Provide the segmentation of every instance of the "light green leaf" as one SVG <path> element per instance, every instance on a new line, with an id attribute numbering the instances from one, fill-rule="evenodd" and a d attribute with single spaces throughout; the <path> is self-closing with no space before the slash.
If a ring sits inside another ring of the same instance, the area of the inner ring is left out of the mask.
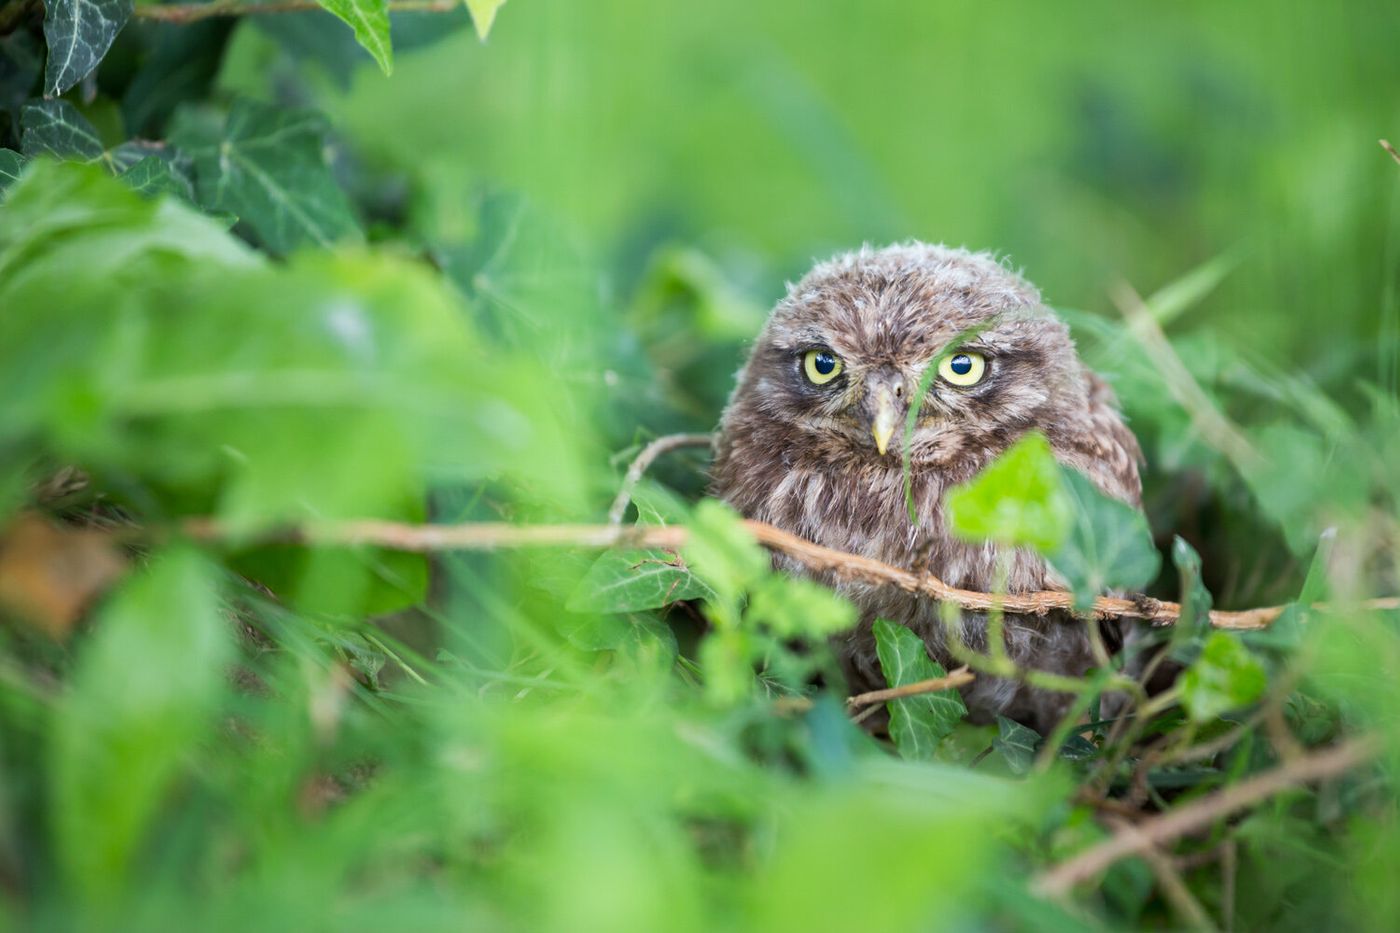
<path id="1" fill-rule="evenodd" d="M 474 27 L 480 40 L 484 42 L 488 36 L 499 8 L 505 4 L 506 0 L 465 0 L 465 4 L 471 15 Z"/>
<path id="2" fill-rule="evenodd" d="M 662 550 L 645 550 L 627 549 L 606 552 L 594 563 L 570 597 L 568 607 L 571 611 L 609 613 L 635 611 L 665 606 L 684 599 L 711 598 L 714 592 L 676 555 Z"/>
<path id="3" fill-rule="evenodd" d="M 185 109 L 178 111 L 170 139 L 194 160 L 197 195 L 205 208 L 234 214 L 251 226 L 269 250 L 283 254 L 307 243 L 324 246 L 362 237 L 348 202 L 331 173 L 323 151 L 325 128 L 322 119 L 314 113 L 281 109 L 246 100 L 238 100 L 224 119 Z"/>
<path id="4" fill-rule="evenodd" d="M 1025 774 L 1032 765 L 1042 739 L 1035 731 L 1004 716 L 997 715 L 998 735 L 993 741 L 993 747 L 1000 752 L 1014 774 Z"/>
<path id="5" fill-rule="evenodd" d="M 71 688 L 55 712 L 50 753 L 53 776 L 50 818 L 60 861 L 76 891 L 96 901 L 114 895 L 129 884 L 127 874 L 150 819 L 154 816 L 184 757 L 191 751 L 224 684 L 224 665 L 231 655 L 231 623 L 220 615 L 212 567 L 193 550 L 175 549 L 156 559 L 147 572 L 131 580 L 97 619 L 91 640 L 82 648 Z"/>
<path id="6" fill-rule="evenodd" d="M 24 105 L 21 115 L 22 147 L 26 156 L 49 155 L 60 159 L 92 162 L 101 159 L 106 151 L 93 125 L 69 103 L 61 100 L 47 100 Z"/>
<path id="7" fill-rule="evenodd" d="M 372 55 L 386 76 L 391 74 L 393 69 L 390 23 L 387 6 L 385 0 L 316 0 L 322 7 L 352 27 L 358 43 Z"/>
<path id="8" fill-rule="evenodd" d="M 48 48 L 48 54 L 45 72 L 45 96 L 54 97 L 66 91 L 90 74 L 106 54 L 115 38 L 130 17 L 133 10 L 133 0 L 46 0 L 43 30 Z"/>
<path id="9" fill-rule="evenodd" d="M 741 525 L 738 514 L 725 504 L 713 499 L 705 499 L 695 506 L 691 523 L 691 537 L 685 548 L 686 561 L 714 590 L 719 598 L 726 601 L 736 601 L 747 588 L 769 572 L 770 558 Z"/>
<path id="10" fill-rule="evenodd" d="M 1158 323 L 1165 327 L 1181 314 L 1203 300 L 1239 265 L 1242 251 L 1237 249 L 1225 252 L 1202 263 L 1164 286 L 1145 299 L 1144 303 Z"/>
<path id="11" fill-rule="evenodd" d="M 1137 510 L 1104 494 L 1077 470 L 1063 472 L 1065 488 L 1074 506 L 1073 522 L 1069 534 L 1050 557 L 1050 562 L 1071 584 L 1077 608 L 1089 608 L 1095 597 L 1110 589 L 1139 590 L 1154 579 L 1160 566 L 1161 558 L 1153 544 L 1146 518 Z"/>
<path id="12" fill-rule="evenodd" d="M 1202 564 L 1200 556 L 1185 539 L 1178 536 L 1173 541 L 1172 558 L 1178 572 L 1181 612 L 1177 621 L 1171 628 L 1170 643 L 1173 656 L 1178 661 L 1186 662 L 1192 659 L 1211 630 L 1210 616 L 1213 600 L 1202 580 Z"/>
<path id="13" fill-rule="evenodd" d="M 941 691 L 888 701 L 887 708 L 890 715 L 890 735 L 902 757 L 914 760 L 930 760 L 941 742 L 967 714 L 966 704 L 954 688 Z M 884 620 L 876 620 L 873 627 L 879 659 L 887 684 L 893 687 L 946 676 L 944 668 L 929 656 L 924 642 L 907 627 Z"/>
<path id="14" fill-rule="evenodd" d="M 1224 631 L 1217 631 L 1207 639 L 1199 657 L 1181 676 L 1182 703 L 1193 720 L 1201 722 L 1213 719 L 1228 711 L 1241 708 L 1257 700 L 1267 688 L 1267 676 L 1263 667 L 1238 638 Z"/>
<path id="15" fill-rule="evenodd" d="M 1073 514 L 1059 468 L 1047 439 L 1039 432 L 1030 432 L 968 482 L 948 491 L 946 504 L 952 528 L 959 537 L 975 541 L 989 540 L 1013 546 L 1030 546 L 1048 555 L 1058 548 L 1072 528 Z"/>
<path id="16" fill-rule="evenodd" d="M 2 192 L 18 179 L 22 170 L 29 160 L 26 156 L 12 150 L 0 148 L 0 192 Z"/>
<path id="17" fill-rule="evenodd" d="M 764 580 L 751 595 L 745 618 L 767 625 L 779 637 L 821 639 L 848 629 L 855 624 L 858 613 L 850 603 L 827 588 L 808 580 L 773 575 Z"/>

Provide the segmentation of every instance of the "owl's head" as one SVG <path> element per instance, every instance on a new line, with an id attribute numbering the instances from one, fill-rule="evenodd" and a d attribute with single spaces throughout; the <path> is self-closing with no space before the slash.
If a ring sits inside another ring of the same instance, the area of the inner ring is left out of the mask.
<path id="1" fill-rule="evenodd" d="M 1042 306 L 1035 288 L 987 254 L 916 243 L 875 250 L 861 249 L 820 264 L 795 285 L 773 311 L 740 378 L 730 414 L 782 424 L 787 442 L 793 441 L 793 430 L 828 449 L 834 440 L 843 455 L 898 460 L 907 414 L 927 376 L 928 387 L 912 437 L 911 458 L 916 462 L 938 462 L 966 453 L 970 444 L 983 451 L 1003 449 L 1029 428 L 1051 429 L 1058 411 L 1079 411 L 1086 403 L 1085 376 L 1065 326 Z"/>

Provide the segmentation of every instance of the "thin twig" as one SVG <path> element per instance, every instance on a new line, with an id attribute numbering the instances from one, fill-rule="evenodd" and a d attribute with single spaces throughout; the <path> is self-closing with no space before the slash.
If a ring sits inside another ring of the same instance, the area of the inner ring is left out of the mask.
<path id="1" fill-rule="evenodd" d="M 316 0 L 270 0 L 264 3 L 236 2 L 232 0 L 214 0 L 208 3 L 139 4 L 133 9 L 132 18 L 180 24 L 186 24 L 216 17 L 234 17 L 247 15 L 287 13 L 317 10 L 324 7 Z M 453 11 L 461 5 L 460 0 L 387 0 L 386 6 L 389 12 L 424 12 L 441 13 Z"/>
<path id="2" fill-rule="evenodd" d="M 375 520 L 328 522 L 294 528 L 242 534 L 211 519 L 190 519 L 180 527 L 184 534 L 202 541 L 216 541 L 257 539 L 329 546 L 369 545 L 399 551 L 421 553 L 460 550 L 493 550 L 532 547 L 646 547 L 678 549 L 686 544 L 690 532 L 685 526 L 521 525 L 485 522 L 450 525 L 424 525 Z M 930 573 L 915 573 L 874 559 L 825 547 L 763 522 L 745 519 L 742 524 L 762 546 L 782 553 L 814 571 L 830 573 L 837 578 L 890 585 L 971 611 L 1001 611 L 1042 616 L 1057 611 L 1094 619 L 1132 618 L 1158 625 L 1172 625 L 1180 615 L 1180 604 L 1140 596 L 1136 598 L 1098 597 L 1088 612 L 1076 612 L 1073 594 L 1060 590 L 998 595 L 953 587 Z M 1264 629 L 1286 610 L 1285 605 L 1234 611 L 1213 610 L 1209 617 L 1216 628 L 1244 630 Z M 1400 596 L 1350 603 L 1319 603 L 1311 607 L 1320 611 L 1371 611 L 1400 609 Z"/>
<path id="3" fill-rule="evenodd" d="M 1400 153 L 1387 139 L 1380 139 L 1378 141 L 1381 147 L 1398 163 L 1400 163 Z"/>
<path id="4" fill-rule="evenodd" d="M 1368 760 L 1378 752 L 1378 743 L 1370 737 L 1362 737 L 1284 764 L 1272 770 L 1137 824 L 1132 833 L 1121 832 L 1036 877 L 1032 889 L 1044 896 L 1058 897 L 1065 895 L 1077 884 L 1094 878 L 1118 860 L 1167 843 L 1291 788 L 1338 775 Z"/>
<path id="5" fill-rule="evenodd" d="M 943 677 L 929 679 L 896 687 L 866 692 L 848 697 L 846 701 L 848 706 L 855 707 L 871 705 L 902 698 L 936 692 L 947 689 L 959 687 L 972 682 L 976 676 L 965 666 L 953 671 Z"/>
<path id="6" fill-rule="evenodd" d="M 1177 914 L 1194 929 L 1214 930 L 1215 926 L 1204 909 L 1185 884 L 1178 870 L 1156 845 L 1142 840 L 1143 847 L 1139 852 L 1155 875 L 1159 888 Z M 1107 817 L 1109 824 L 1114 827 L 1116 833 L 1134 838 L 1140 835 L 1140 829 L 1129 820 L 1115 817 Z"/>
<path id="7" fill-rule="evenodd" d="M 673 434 L 660 437 L 648 443 L 631 463 L 608 513 L 609 525 L 620 525 L 625 514 L 635 488 L 648 468 L 660 456 L 675 449 L 693 446 L 711 446 L 714 437 L 709 434 Z"/>

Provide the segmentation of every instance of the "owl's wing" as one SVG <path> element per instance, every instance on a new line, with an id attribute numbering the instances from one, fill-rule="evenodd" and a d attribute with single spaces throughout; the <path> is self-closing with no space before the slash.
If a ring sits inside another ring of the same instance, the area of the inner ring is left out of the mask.
<path id="1" fill-rule="evenodd" d="M 1073 465 L 1079 469 L 1105 493 L 1140 509 L 1142 488 L 1139 467 L 1145 462 L 1139 442 L 1122 417 L 1112 390 L 1103 379 L 1092 373 L 1087 373 L 1088 400 L 1087 411 L 1071 444 Z"/>

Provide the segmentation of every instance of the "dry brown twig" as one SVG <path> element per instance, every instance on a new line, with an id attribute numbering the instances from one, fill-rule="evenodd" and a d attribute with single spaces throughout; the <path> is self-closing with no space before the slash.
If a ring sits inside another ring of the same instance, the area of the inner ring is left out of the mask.
<path id="1" fill-rule="evenodd" d="M 532 547 L 649 547 L 680 550 L 690 537 L 684 526 L 530 525 L 486 522 L 451 525 L 421 525 L 372 520 L 321 523 L 263 534 L 241 535 L 211 519 L 193 519 L 181 525 L 183 533 L 198 540 L 212 541 L 260 538 L 329 546 L 373 546 L 393 550 L 422 553 L 458 550 L 493 550 Z M 916 573 L 866 557 L 821 546 L 766 523 L 746 519 L 742 523 L 759 544 L 790 557 L 810 569 L 845 579 L 890 585 L 971 611 L 1000 611 L 1038 615 L 1060 610 L 1095 619 L 1131 618 L 1159 625 L 1173 624 L 1180 616 L 1180 604 L 1144 597 L 1135 598 L 1099 597 L 1088 612 L 1077 612 L 1071 593 L 1061 591 L 997 594 L 959 589 L 928 573 Z M 1246 630 L 1265 629 L 1288 607 L 1274 606 L 1235 611 L 1212 610 L 1211 623 L 1218 628 Z M 1400 596 L 1350 604 L 1316 604 L 1313 608 L 1324 610 L 1400 610 Z"/>
<path id="2" fill-rule="evenodd" d="M 631 463 L 608 514 L 609 525 L 621 525 L 635 488 L 645 472 L 657 458 L 671 451 L 685 447 L 711 446 L 714 437 L 709 434 L 673 434 L 657 438 L 646 445 Z"/>
<path id="3" fill-rule="evenodd" d="M 1377 140 L 1381 147 L 1398 163 L 1400 163 L 1400 152 L 1386 139 Z"/>
<path id="4" fill-rule="evenodd" d="M 1379 745 L 1372 737 L 1361 737 L 1286 763 L 1272 770 L 1136 824 L 1129 833 L 1121 828 L 1113 836 L 1036 877 L 1032 888 L 1042 896 L 1063 897 L 1077 884 L 1093 879 L 1115 862 L 1175 840 L 1291 788 L 1337 776 L 1371 759 L 1379 751 Z"/>
<path id="5" fill-rule="evenodd" d="M 137 4 L 132 13 L 133 18 L 180 24 L 186 24 L 212 18 L 252 15 L 290 13 L 323 9 L 322 5 L 314 0 L 270 0 L 266 2 L 228 2 L 224 0 L 215 0 L 207 3 Z M 388 0 L 387 9 L 391 12 L 414 12 L 443 13 L 452 12 L 460 6 L 460 0 Z"/>

